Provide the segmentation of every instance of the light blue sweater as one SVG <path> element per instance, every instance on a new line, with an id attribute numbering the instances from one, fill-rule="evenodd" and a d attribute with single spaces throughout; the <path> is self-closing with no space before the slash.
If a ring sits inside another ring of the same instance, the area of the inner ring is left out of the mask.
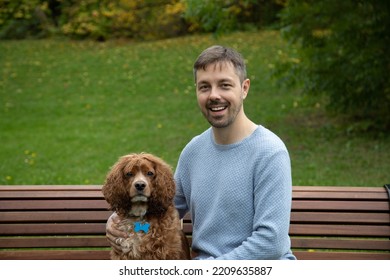
<path id="1" fill-rule="evenodd" d="M 295 259 L 290 250 L 290 239 L 288 235 L 291 204 L 292 185 L 290 159 L 284 143 L 273 133 L 262 126 L 258 126 L 254 133 L 240 142 L 229 145 L 219 145 L 215 143 L 211 128 L 191 140 L 181 153 L 175 173 L 177 188 L 175 203 L 181 217 L 190 210 L 193 223 L 193 249 L 199 252 L 198 259 Z"/>

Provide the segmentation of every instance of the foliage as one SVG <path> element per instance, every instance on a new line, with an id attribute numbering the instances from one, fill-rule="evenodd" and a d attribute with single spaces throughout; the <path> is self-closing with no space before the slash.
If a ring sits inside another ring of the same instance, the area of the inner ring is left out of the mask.
<path id="1" fill-rule="evenodd" d="M 191 0 L 87 0 L 80 1 L 65 0 L 0 0 L 0 38 L 25 38 L 31 36 L 40 37 L 52 34 L 58 34 L 80 39 L 89 38 L 100 40 L 116 38 L 154 39 L 172 37 L 200 31 L 215 32 L 220 33 L 235 30 L 253 29 L 274 23 L 278 12 L 283 6 L 286 0 L 207 0 L 203 1 Z"/>
<path id="2" fill-rule="evenodd" d="M 47 19 L 50 12 L 48 8 L 48 1 L 32 0 L 0 0 L 0 39 L 8 38 L 21 39 L 31 37 L 42 37 L 47 36 L 50 29 L 50 21 Z"/>
<path id="3" fill-rule="evenodd" d="M 85 38 L 87 37 L 102 40 L 119 37 L 143 39 L 150 39 L 163 38 L 181 35 L 185 29 L 185 25 L 180 15 L 183 13 L 184 5 L 178 0 L 142 1 L 144 0 L 118 0 L 114 1 L 108 0 L 86 0 L 79 3 L 74 4 L 63 10 L 63 20 L 62 30 L 64 34 L 79 38 Z"/>
<path id="4" fill-rule="evenodd" d="M 284 1 L 278 0 L 241 0 L 237 1 L 231 0 L 207 0 L 203 1 L 191 0 L 185 0 L 186 5 L 185 16 L 186 20 L 190 23 L 190 31 L 197 30 L 211 32 L 221 33 L 234 30 L 242 30 L 249 29 L 253 27 L 257 28 L 266 25 L 268 25 L 276 21 L 276 16 L 283 6 Z"/>
<path id="5" fill-rule="evenodd" d="M 388 75 L 390 68 L 390 2 L 386 0 L 367 0 L 363 1 L 347 0 L 342 1 L 334 0 L 323 1 L 305 0 L 289 0 L 286 9 L 281 13 L 283 26 L 282 35 L 289 40 L 291 49 L 296 48 L 297 52 L 290 55 L 283 54 L 278 70 L 282 81 L 298 85 L 302 88 L 304 93 L 315 96 L 322 95 L 327 97 L 329 111 L 343 115 L 350 119 L 350 129 L 366 131 L 372 129 L 385 131 L 390 129 L 390 80 Z"/>
<path id="6" fill-rule="evenodd" d="M 163 38 L 181 35 L 186 31 L 186 25 L 182 17 L 184 10 L 184 4 L 179 0 L 162 0 L 158 1 L 132 0 L 85 0 L 81 1 L 65 0 L 0 0 L 0 15 L 1 31 L 0 38 L 24 38 L 31 34 L 35 35 L 39 34 L 46 35 L 53 33 L 56 27 L 57 33 L 76 38 L 90 38 L 100 40 L 105 40 L 111 38 L 126 38 L 149 39 Z"/>

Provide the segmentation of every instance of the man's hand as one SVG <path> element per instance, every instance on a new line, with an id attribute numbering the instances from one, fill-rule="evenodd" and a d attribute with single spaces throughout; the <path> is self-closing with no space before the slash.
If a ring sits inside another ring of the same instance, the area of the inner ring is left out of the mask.
<path id="1" fill-rule="evenodd" d="M 126 232 L 122 231 L 118 229 L 118 224 L 119 224 L 121 220 L 119 216 L 114 212 L 108 219 L 106 225 L 106 236 L 111 246 L 116 252 L 121 253 L 122 249 L 120 245 L 124 239 L 128 237 Z"/>

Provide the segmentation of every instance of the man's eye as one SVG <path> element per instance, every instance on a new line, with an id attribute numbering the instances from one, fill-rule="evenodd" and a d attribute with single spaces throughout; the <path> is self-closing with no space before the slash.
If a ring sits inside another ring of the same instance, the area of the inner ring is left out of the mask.
<path id="1" fill-rule="evenodd" d="M 208 90 L 209 87 L 206 85 L 202 85 L 198 87 L 199 92 L 200 91 L 204 91 Z"/>

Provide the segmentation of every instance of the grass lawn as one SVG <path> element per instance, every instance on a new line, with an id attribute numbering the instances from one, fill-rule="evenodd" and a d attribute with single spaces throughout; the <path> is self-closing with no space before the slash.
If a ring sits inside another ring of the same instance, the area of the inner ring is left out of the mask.
<path id="1" fill-rule="evenodd" d="M 208 127 L 197 106 L 192 73 L 192 65 L 200 51 L 212 44 L 224 44 L 237 48 L 247 58 L 248 72 L 251 79 L 251 89 L 245 104 L 246 114 L 255 121 L 271 129 L 284 140 L 290 152 L 292 163 L 294 185 L 334 185 L 381 186 L 385 183 L 390 183 L 390 142 L 388 136 L 377 139 L 360 136 L 350 136 L 323 115 L 321 103 L 313 107 L 292 90 L 278 88 L 270 77 L 270 71 L 281 50 L 288 51 L 276 32 L 264 31 L 252 33 L 236 33 L 217 38 L 205 35 L 149 42 L 129 42 L 119 41 L 102 43 L 59 40 L 25 41 L 0 41 L 0 184 L 102 184 L 110 166 L 122 155 L 134 152 L 151 152 L 163 158 L 174 168 L 181 150 L 190 139 Z"/>

